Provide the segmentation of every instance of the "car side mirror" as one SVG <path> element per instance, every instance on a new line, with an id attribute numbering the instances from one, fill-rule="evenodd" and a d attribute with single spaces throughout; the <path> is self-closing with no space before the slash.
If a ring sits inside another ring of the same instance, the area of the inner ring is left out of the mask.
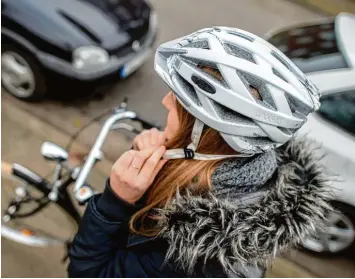
<path id="1" fill-rule="evenodd" d="M 66 161 L 68 158 L 68 153 L 61 147 L 53 143 L 49 142 L 44 142 L 41 147 L 41 153 L 44 158 L 50 161 L 54 161 L 61 162 Z"/>

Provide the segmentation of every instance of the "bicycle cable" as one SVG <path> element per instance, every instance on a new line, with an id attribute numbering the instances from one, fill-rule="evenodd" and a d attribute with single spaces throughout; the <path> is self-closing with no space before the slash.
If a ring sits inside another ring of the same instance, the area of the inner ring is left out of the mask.
<path id="1" fill-rule="evenodd" d="M 77 131 L 71 136 L 69 140 L 67 146 L 66 144 L 65 150 L 69 153 L 70 150 L 73 144 L 77 139 L 82 132 L 91 125 L 100 120 L 106 116 L 116 109 L 114 108 L 110 108 L 110 109 L 95 117 L 91 119 Z"/>

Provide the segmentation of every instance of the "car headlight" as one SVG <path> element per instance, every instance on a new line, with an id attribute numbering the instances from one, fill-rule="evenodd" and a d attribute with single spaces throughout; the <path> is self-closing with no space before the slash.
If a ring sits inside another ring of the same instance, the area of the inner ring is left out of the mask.
<path id="1" fill-rule="evenodd" d="M 78 48 L 74 50 L 73 55 L 73 65 L 76 69 L 83 70 L 93 70 L 107 65 L 109 61 L 109 55 L 106 50 L 96 46 L 84 46 Z"/>

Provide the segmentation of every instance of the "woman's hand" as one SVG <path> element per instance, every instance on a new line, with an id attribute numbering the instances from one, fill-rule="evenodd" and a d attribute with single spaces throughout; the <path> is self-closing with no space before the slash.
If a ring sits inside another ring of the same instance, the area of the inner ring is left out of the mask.
<path id="1" fill-rule="evenodd" d="M 156 147 L 164 145 L 166 140 L 165 133 L 155 128 L 151 128 L 153 129 L 143 131 L 143 132 L 136 136 L 133 142 L 134 149 L 137 150 L 143 150 L 149 148 L 156 148 Z"/>
<path id="2" fill-rule="evenodd" d="M 139 151 L 131 150 L 124 153 L 115 163 L 112 168 L 110 178 L 110 185 L 113 190 L 120 198 L 129 203 L 134 203 L 140 199 L 151 185 L 159 171 L 167 161 L 166 159 L 161 159 L 166 149 L 163 145 L 157 148 L 150 148 Z"/>

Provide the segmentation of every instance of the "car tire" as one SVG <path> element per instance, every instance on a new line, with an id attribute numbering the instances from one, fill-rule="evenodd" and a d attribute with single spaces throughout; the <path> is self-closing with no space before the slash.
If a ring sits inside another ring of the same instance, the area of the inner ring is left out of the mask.
<path id="1" fill-rule="evenodd" d="M 355 252 L 355 208 L 347 204 L 336 201 L 331 203 L 337 212 L 332 217 L 336 216 L 333 220 L 328 222 L 327 229 L 328 231 L 325 233 L 318 232 L 318 237 L 320 240 L 322 236 L 326 235 L 329 241 L 327 249 L 319 249 L 320 246 L 314 245 L 310 245 L 311 239 L 316 240 L 312 237 L 306 239 L 307 242 L 302 243 L 302 246 L 306 251 L 323 256 L 353 255 Z M 343 235 L 342 236 L 334 229 L 338 228 Z M 332 227 L 334 234 L 329 231 Z M 346 231 L 346 238 L 344 235 Z M 336 217 L 338 220 L 336 221 Z"/>
<path id="2" fill-rule="evenodd" d="M 44 76 L 36 58 L 30 53 L 17 45 L 11 44 L 3 44 L 1 51 L 1 75 L 2 73 L 1 82 L 3 87 L 12 95 L 19 99 L 26 101 L 39 101 L 43 99 L 47 92 L 47 88 Z"/>

